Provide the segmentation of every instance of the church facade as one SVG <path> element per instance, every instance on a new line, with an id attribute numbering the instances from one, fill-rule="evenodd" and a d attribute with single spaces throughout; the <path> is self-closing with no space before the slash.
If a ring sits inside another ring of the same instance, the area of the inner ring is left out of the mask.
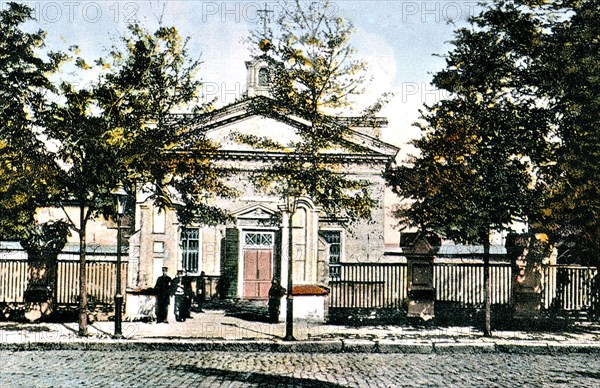
<path id="1" fill-rule="evenodd" d="M 296 211 L 291 215 L 280 198 L 267 195 L 257 189 L 250 183 L 249 176 L 281 158 L 283 154 L 270 150 L 253 148 L 235 141 L 233 134 L 241 134 L 272 138 L 282 144 L 299 139 L 298 129 L 307 124 L 290 113 L 283 115 L 271 108 L 273 102 L 267 95 L 268 63 L 260 57 L 246 64 L 248 71 L 248 89 L 246 98 L 211 113 L 196 130 L 204 132 L 206 137 L 220 145 L 213 161 L 217 165 L 234 168 L 236 172 L 227 178 L 227 183 L 240 194 L 235 198 L 218 200 L 216 204 L 233 215 L 233 222 L 217 226 L 195 225 L 179 225 L 174 211 L 167 209 L 162 211 L 155 207 L 150 199 L 139 196 L 136 203 L 135 232 L 130 238 L 128 288 L 151 288 L 161 273 L 161 267 L 167 267 L 170 275 L 183 268 L 190 276 L 201 274 L 219 277 L 221 296 L 251 300 L 266 300 L 273 279 L 287 287 L 288 262 L 293 264 L 293 286 L 324 286 L 339 273 L 339 264 L 345 262 L 358 262 L 381 257 L 384 250 L 384 206 L 385 184 L 382 174 L 396 156 L 399 149 L 380 140 L 380 131 L 388 122 L 384 119 L 369 120 L 369 123 L 339 117 L 339 125 L 349 126 L 345 142 L 327 151 L 352 178 L 369 181 L 369 193 L 377 204 L 372 208 L 371 218 L 348 225 L 337 218 L 335 214 L 327 214 L 308 197 L 299 197 Z M 293 248 L 293 259 L 288 261 L 288 242 L 291 233 Z"/>

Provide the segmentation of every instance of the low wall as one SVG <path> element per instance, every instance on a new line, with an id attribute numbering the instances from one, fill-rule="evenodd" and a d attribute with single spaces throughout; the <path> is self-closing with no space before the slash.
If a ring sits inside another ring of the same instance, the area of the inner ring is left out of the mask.
<path id="1" fill-rule="evenodd" d="M 143 320 L 155 320 L 156 318 L 155 310 L 156 302 L 156 296 L 147 291 L 127 291 L 125 302 L 125 313 L 124 320 L 130 321 Z"/>
<path id="2" fill-rule="evenodd" d="M 293 305 L 294 319 L 300 319 L 317 322 L 324 322 L 328 314 L 328 306 L 329 302 L 328 298 L 329 294 L 328 290 L 321 286 L 315 285 L 297 285 L 293 287 Z M 279 321 L 285 321 L 287 308 L 287 303 L 286 296 L 281 298 Z"/>

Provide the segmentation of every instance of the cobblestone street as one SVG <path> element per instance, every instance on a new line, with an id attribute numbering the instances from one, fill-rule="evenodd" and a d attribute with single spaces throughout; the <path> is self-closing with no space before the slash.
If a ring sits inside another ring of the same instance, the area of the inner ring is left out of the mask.
<path id="1" fill-rule="evenodd" d="M 80 386 L 95 387 L 164 386 L 185 387 L 189 386 L 216 387 L 296 386 L 309 387 L 394 387 L 399 386 L 422 387 L 523 387 L 591 387 L 600 385 L 600 360 L 597 355 L 578 354 L 558 355 L 496 354 L 363 354 L 250 353 L 238 352 L 174 352 L 156 351 L 150 352 L 128 351 L 114 352 L 92 351 L 38 351 L 1 352 L 2 364 L 0 375 L 0 387 L 71 387 Z"/>

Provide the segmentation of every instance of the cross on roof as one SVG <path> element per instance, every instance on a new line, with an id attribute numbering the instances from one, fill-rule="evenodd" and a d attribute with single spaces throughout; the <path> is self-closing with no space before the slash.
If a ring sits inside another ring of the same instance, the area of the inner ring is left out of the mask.
<path id="1" fill-rule="evenodd" d="M 266 39 L 268 30 L 267 23 L 270 22 L 270 18 L 269 14 L 274 14 L 273 10 L 269 10 L 267 6 L 267 3 L 264 4 L 264 9 L 256 11 L 259 15 L 259 17 L 262 21 L 263 22 L 264 36 Z"/>

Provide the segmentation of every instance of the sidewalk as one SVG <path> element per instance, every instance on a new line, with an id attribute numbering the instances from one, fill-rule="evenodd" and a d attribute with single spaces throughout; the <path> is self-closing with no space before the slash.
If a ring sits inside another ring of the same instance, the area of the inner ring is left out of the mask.
<path id="1" fill-rule="evenodd" d="M 339 352 L 401 353 L 495 352 L 520 352 L 548 354 L 581 352 L 590 353 L 600 353 L 600 327 L 590 325 L 577 327 L 567 332 L 554 333 L 514 331 L 495 331 L 492 338 L 483 337 L 481 331 L 468 327 L 417 328 L 408 326 L 372 326 L 354 327 L 313 323 L 301 321 L 294 323 L 294 335 L 297 341 L 291 342 L 282 341 L 285 331 L 285 323 L 273 324 L 250 321 L 226 315 L 223 310 L 208 310 L 203 313 L 192 313 L 192 318 L 182 322 L 172 321 L 168 324 L 151 322 L 123 322 L 122 331 L 125 339 L 113 339 L 114 322 L 97 322 L 89 325 L 89 336 L 85 338 L 77 337 L 77 323 L 53 324 L 49 323 L 31 324 L 0 322 L 0 350 L 118 350 L 191 350 L 279 352 L 313 352 L 318 353 Z"/>

